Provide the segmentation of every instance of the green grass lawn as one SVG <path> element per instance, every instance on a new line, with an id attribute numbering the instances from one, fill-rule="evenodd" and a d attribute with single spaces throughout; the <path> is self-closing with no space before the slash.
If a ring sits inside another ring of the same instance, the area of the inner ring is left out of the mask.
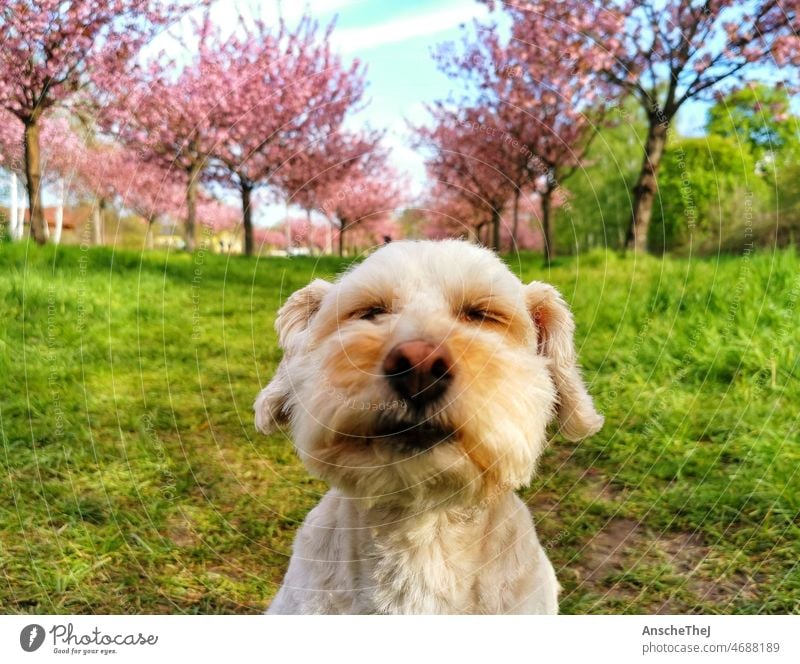
<path id="1" fill-rule="evenodd" d="M 209 255 L 119 252 L 0 244 L 0 435 L 0 612 L 160 613 L 261 612 L 273 596 L 285 570 L 294 532 L 326 487 L 306 475 L 286 437 L 255 434 L 251 402 L 280 359 L 272 324 L 280 302 L 314 275 L 331 277 L 347 263 L 333 258 L 231 258 Z M 560 261 L 548 272 L 535 255 L 508 259 L 523 279 L 542 278 L 558 286 L 575 310 L 582 364 L 607 425 L 600 434 L 577 445 L 556 438 L 541 463 L 539 476 L 524 494 L 563 586 L 563 613 L 676 612 L 748 613 L 800 611 L 800 437 L 798 433 L 800 318 L 800 259 L 792 252 L 733 258 L 660 260 L 600 253 Z"/>

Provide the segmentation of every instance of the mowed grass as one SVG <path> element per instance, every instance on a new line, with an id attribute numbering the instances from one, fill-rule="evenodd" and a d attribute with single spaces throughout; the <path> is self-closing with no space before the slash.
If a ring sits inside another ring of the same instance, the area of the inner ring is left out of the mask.
<path id="1" fill-rule="evenodd" d="M 295 530 L 326 487 L 306 474 L 286 437 L 255 434 L 251 402 L 280 359 L 272 322 L 284 297 L 316 276 L 332 277 L 348 263 L 335 258 L 247 258 L 30 246 L 0 244 L 0 435 L 0 611 L 39 613 L 250 613 L 262 611 L 276 591 L 286 567 Z M 712 259 L 657 259 L 600 253 L 562 260 L 546 271 L 537 256 L 509 256 L 509 265 L 525 279 L 544 279 L 558 285 L 574 309 L 581 362 L 607 424 L 599 435 L 576 445 L 554 438 L 532 486 L 523 492 L 563 586 L 561 609 L 568 613 L 670 612 L 753 613 L 800 611 L 800 463 L 798 353 L 800 338 L 800 261 L 794 252 Z"/>

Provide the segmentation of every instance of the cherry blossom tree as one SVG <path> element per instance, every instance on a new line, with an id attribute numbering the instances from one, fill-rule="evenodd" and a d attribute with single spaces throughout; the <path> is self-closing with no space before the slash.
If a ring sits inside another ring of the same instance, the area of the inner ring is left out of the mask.
<path id="1" fill-rule="evenodd" d="M 549 58 L 541 52 L 536 53 L 541 65 L 533 69 L 528 67 L 531 45 L 512 39 L 505 43 L 500 38 L 496 27 L 476 24 L 474 37 L 468 32 L 461 49 L 447 43 L 439 49 L 437 58 L 440 66 L 451 77 L 471 84 L 468 90 L 476 104 L 485 108 L 485 115 L 491 119 L 492 126 L 482 128 L 485 135 L 495 139 L 498 151 L 503 151 L 504 173 L 513 186 L 511 211 L 513 236 L 519 232 L 519 205 L 526 192 L 535 192 L 540 200 L 545 259 L 548 263 L 555 253 L 552 238 L 552 199 L 556 190 L 580 165 L 596 133 L 596 126 L 603 116 L 603 107 L 597 103 L 601 93 L 596 80 L 580 71 L 580 62 L 563 58 L 559 52 Z"/>
<path id="2" fill-rule="evenodd" d="M 335 234 L 337 242 L 339 234 L 332 226 L 337 223 L 323 208 L 326 198 L 340 189 L 339 185 L 347 180 L 351 170 L 360 170 L 361 174 L 370 169 L 376 171 L 386 163 L 387 155 L 380 145 L 385 133 L 367 128 L 357 132 L 340 130 L 318 136 L 313 136 L 295 150 L 274 174 L 273 181 L 289 202 L 306 210 L 308 223 L 310 223 L 312 210 L 319 210 L 328 220 L 328 225 L 325 229 L 327 238 L 325 251 L 332 252 Z"/>
<path id="3" fill-rule="evenodd" d="M 286 249 L 287 245 L 286 231 L 279 227 L 274 228 L 255 228 L 253 234 L 254 240 L 259 247 L 268 247 L 269 249 L 282 251 Z"/>
<path id="4" fill-rule="evenodd" d="M 297 156 L 306 144 L 325 143 L 328 136 L 335 136 L 347 113 L 356 108 L 362 98 L 364 87 L 364 71 L 357 59 L 347 67 L 331 50 L 330 38 L 332 25 L 322 30 L 310 17 L 304 16 L 295 28 L 290 29 L 282 20 L 275 29 L 260 20 L 251 25 L 241 20 L 240 29 L 227 39 L 216 37 L 207 57 L 206 78 L 211 70 L 228 89 L 215 112 L 217 131 L 212 149 L 212 173 L 237 188 L 241 196 L 246 255 L 251 255 L 254 246 L 251 200 L 253 190 L 271 179 L 287 160 Z"/>
<path id="5" fill-rule="evenodd" d="M 228 244 L 231 240 L 227 239 L 223 240 L 223 235 L 231 234 L 235 236 L 241 224 L 241 213 L 237 206 L 231 205 L 211 196 L 202 190 L 199 195 L 197 209 L 198 225 L 204 229 L 205 243 L 212 242 L 216 243 L 216 249 L 228 253 L 232 251 L 232 245 Z"/>
<path id="6" fill-rule="evenodd" d="M 441 239 L 451 237 L 462 238 L 489 246 L 492 240 L 492 210 L 469 190 L 450 186 L 439 182 L 428 193 L 420 209 L 424 219 L 422 234 L 430 239 Z M 510 223 L 500 223 L 500 250 L 516 251 L 521 250 L 542 250 L 544 245 L 541 229 L 542 208 L 539 194 L 525 192 L 516 204 L 519 221 L 516 231 Z M 515 204 L 512 199 L 500 213 L 501 219 L 509 219 L 514 211 L 510 208 Z"/>
<path id="7" fill-rule="evenodd" d="M 453 190 L 446 195 L 460 206 L 472 206 L 470 227 L 475 229 L 474 239 L 479 241 L 481 228 L 487 228 L 489 233 L 486 243 L 496 250 L 500 250 L 502 212 L 514 194 L 517 185 L 508 175 L 513 169 L 510 146 L 499 135 L 497 118 L 487 106 L 476 106 L 452 110 L 440 103 L 430 108 L 433 119 L 432 127 L 423 126 L 416 128 L 417 144 L 429 150 L 431 156 L 425 161 L 429 176 L 443 188 Z"/>
<path id="8" fill-rule="evenodd" d="M 102 149 L 92 155 L 92 163 L 100 164 L 100 169 L 89 167 L 87 180 L 105 182 L 105 193 L 114 197 L 116 204 L 123 208 L 131 211 L 142 218 L 146 224 L 145 244 L 147 248 L 153 248 L 154 228 L 159 220 L 168 217 L 177 219 L 183 217 L 185 185 L 181 173 L 164 169 L 157 164 L 140 160 L 135 152 L 121 147 L 112 147 L 103 153 Z"/>
<path id="9" fill-rule="evenodd" d="M 273 233 L 280 233 L 282 238 L 280 242 L 275 241 L 275 236 L 270 235 L 264 236 L 270 240 L 269 244 L 285 249 L 289 247 L 303 247 L 313 254 L 320 254 L 330 251 L 330 246 L 333 235 L 331 225 L 327 221 L 323 224 L 314 222 L 307 218 L 291 217 L 280 224 L 267 230 Z M 286 245 L 288 240 L 290 244 Z"/>
<path id="10" fill-rule="evenodd" d="M 186 214 L 186 184 L 183 172 L 164 168 L 157 162 L 141 160 L 135 151 L 112 143 L 96 142 L 84 150 L 81 160 L 75 167 L 74 190 L 95 199 L 92 211 L 95 243 L 102 243 L 102 217 L 105 210 L 111 206 L 129 211 L 142 218 L 146 225 L 145 245 L 152 249 L 154 228 L 157 222 L 182 219 Z M 234 230 L 240 218 L 237 210 L 199 189 L 197 193 L 196 212 L 198 223 L 214 234 L 222 230 Z"/>
<path id="11" fill-rule="evenodd" d="M 32 236 L 39 244 L 46 241 L 46 229 L 42 207 L 40 146 L 41 120 L 50 109 L 67 104 L 90 85 L 92 78 L 100 75 L 119 79 L 123 76 L 132 58 L 155 31 L 166 25 L 184 10 L 185 6 L 174 1 L 147 0 L 47 0 L 5 0 L 0 11 L 0 107 L 16 116 L 24 125 L 24 161 L 29 203 Z"/>
<path id="12" fill-rule="evenodd" d="M 511 41 L 527 48 L 526 66 L 535 73 L 550 68 L 554 53 L 577 66 L 575 76 L 592 76 L 613 87 L 618 95 L 631 95 L 639 101 L 647 114 L 648 128 L 641 171 L 633 191 L 633 211 L 627 241 L 629 247 L 644 251 L 657 185 L 657 176 L 671 125 L 678 111 L 689 100 L 703 98 L 757 73 L 759 65 L 771 65 L 795 77 L 800 59 L 800 3 L 795 0 L 756 0 L 744 4 L 726 0 L 623 0 L 592 0 L 588 2 L 544 0 L 523 0 L 503 5 L 512 18 Z M 493 0 L 484 0 L 493 8 L 497 3 Z"/>
<path id="13" fill-rule="evenodd" d="M 514 213 L 518 218 L 518 225 L 509 229 L 506 225 L 503 229 L 509 231 L 501 238 L 504 247 L 509 247 L 509 251 L 519 251 L 523 250 L 534 251 L 539 251 L 545 248 L 544 236 L 542 230 L 543 226 L 542 219 L 543 212 L 541 196 L 526 193 L 518 201 L 514 201 Z M 553 207 L 558 207 L 560 201 L 557 196 L 552 201 Z"/>
<path id="14" fill-rule="evenodd" d="M 52 240 L 55 245 L 60 243 L 63 226 L 63 213 L 67 188 L 83 158 L 85 147 L 84 139 L 71 126 L 68 117 L 49 117 L 42 121 L 41 144 L 41 182 L 47 184 L 51 184 L 55 189 L 56 207 Z M 49 235 L 48 225 L 45 221 L 45 233 Z"/>
<path id="15" fill-rule="evenodd" d="M 376 247 L 402 238 L 402 234 L 394 216 L 389 214 L 382 214 L 370 219 L 365 223 L 361 223 L 354 225 L 348 235 L 348 247 L 360 251 L 368 251 Z"/>
<path id="16" fill-rule="evenodd" d="M 422 209 L 424 217 L 423 235 L 431 239 L 441 239 L 458 237 L 485 244 L 490 242 L 491 222 L 491 213 L 486 207 L 475 204 L 468 193 L 454 188 L 437 187 L 432 190 Z M 539 196 L 524 194 L 517 204 L 517 212 L 520 218 L 520 222 L 516 230 L 509 224 L 501 224 L 500 243 L 503 250 L 514 251 L 527 250 L 538 251 L 543 249 L 544 245 L 541 228 L 541 202 Z M 511 211 L 507 210 L 501 214 L 505 217 L 510 216 Z M 465 192 L 468 196 L 460 196 Z"/>
<path id="17" fill-rule="evenodd" d="M 49 184 L 55 186 L 56 196 L 55 229 L 52 239 L 57 245 L 60 241 L 63 221 L 63 208 L 65 193 L 64 181 L 70 178 L 81 161 L 84 147 L 83 139 L 73 130 L 67 117 L 61 116 L 51 116 L 40 121 L 40 185 Z M 12 240 L 22 237 L 24 212 L 21 205 L 18 209 L 15 202 L 18 175 L 25 183 L 26 177 L 23 166 L 25 152 L 23 135 L 24 126 L 16 117 L 6 112 L 0 119 L 0 125 L 4 126 L 0 134 L 0 163 L 10 171 L 12 179 L 11 186 L 12 207 L 9 221 Z M 49 236 L 49 226 L 45 223 L 43 231 L 46 240 Z"/>
<path id="18" fill-rule="evenodd" d="M 197 244 L 196 220 L 199 189 L 202 175 L 216 140 L 216 114 L 219 109 L 219 88 L 225 84 L 216 75 L 215 54 L 206 42 L 207 32 L 201 34 L 201 44 L 198 52 L 182 69 L 175 61 L 162 56 L 157 58 L 124 81 L 104 79 L 104 103 L 99 117 L 102 127 L 129 149 L 137 153 L 137 160 L 151 163 L 162 169 L 179 171 L 185 184 L 186 215 L 184 224 L 186 248 L 191 252 Z"/>
<path id="19" fill-rule="evenodd" d="M 99 245 L 105 241 L 104 234 L 104 218 L 106 210 L 113 204 L 117 197 L 119 189 L 118 171 L 121 160 L 118 145 L 103 143 L 90 143 L 83 152 L 72 184 L 75 192 L 84 197 L 88 197 L 92 200 L 91 219 L 92 240 L 94 244 Z"/>
<path id="20" fill-rule="evenodd" d="M 383 241 L 384 236 L 392 238 L 396 232 L 391 220 L 395 209 L 402 201 L 405 192 L 402 179 L 386 163 L 385 152 L 374 151 L 350 166 L 343 178 L 331 182 L 320 194 L 321 210 L 335 226 L 338 233 L 338 251 L 340 256 L 344 254 L 346 246 L 346 236 L 356 235 L 355 239 L 362 245 L 367 237 L 378 243 Z"/>
<path id="21" fill-rule="evenodd" d="M 436 181 L 428 193 L 423 208 L 426 220 L 423 231 L 425 236 L 434 239 L 442 239 L 450 237 L 462 238 L 489 246 L 491 240 L 491 232 L 492 212 L 470 189 L 454 186 L 446 182 Z"/>

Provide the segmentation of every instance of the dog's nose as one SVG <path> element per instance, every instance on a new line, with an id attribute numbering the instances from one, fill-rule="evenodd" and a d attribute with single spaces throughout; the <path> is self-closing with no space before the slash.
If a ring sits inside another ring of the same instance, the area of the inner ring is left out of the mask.
<path id="1" fill-rule="evenodd" d="M 422 405 L 432 402 L 443 394 L 452 381 L 453 375 L 452 359 L 448 350 L 442 345 L 435 345 L 421 339 L 398 344 L 389 352 L 383 363 L 383 370 L 388 380 L 400 396 L 411 401 L 415 405 Z"/>

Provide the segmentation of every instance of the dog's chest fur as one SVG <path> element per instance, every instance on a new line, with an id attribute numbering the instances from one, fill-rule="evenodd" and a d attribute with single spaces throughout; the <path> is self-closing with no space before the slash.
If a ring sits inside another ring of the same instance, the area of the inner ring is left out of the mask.
<path id="1" fill-rule="evenodd" d="M 270 613 L 375 613 L 408 614 L 540 612 L 554 609 L 541 603 L 544 596 L 555 598 L 555 588 L 543 588 L 550 580 L 541 568 L 543 556 L 527 509 L 512 493 L 504 495 L 485 508 L 464 514 L 443 511 L 407 514 L 365 509 L 332 490 L 310 514 L 297 536 L 294 553 L 284 586 L 270 608 Z"/>

